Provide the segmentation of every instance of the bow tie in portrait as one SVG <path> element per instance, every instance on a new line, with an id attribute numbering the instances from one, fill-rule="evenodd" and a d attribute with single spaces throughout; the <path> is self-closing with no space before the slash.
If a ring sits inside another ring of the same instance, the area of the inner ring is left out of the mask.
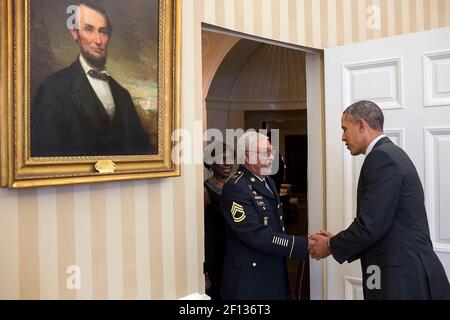
<path id="1" fill-rule="evenodd" d="M 107 72 L 102 71 L 98 71 L 94 69 L 92 69 L 88 71 L 88 75 L 92 77 L 93 78 L 99 79 L 104 81 L 108 81 L 109 77 L 106 73 Z"/>

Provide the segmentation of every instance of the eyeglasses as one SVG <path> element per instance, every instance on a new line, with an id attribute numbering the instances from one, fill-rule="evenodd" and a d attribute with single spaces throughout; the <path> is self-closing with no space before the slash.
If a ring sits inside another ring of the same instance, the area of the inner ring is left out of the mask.
<path id="1" fill-rule="evenodd" d="M 273 154 L 271 150 L 261 150 L 257 151 L 253 150 L 248 150 L 248 152 L 257 153 L 258 153 L 261 158 L 266 157 L 264 158 L 268 158 L 272 156 Z"/>

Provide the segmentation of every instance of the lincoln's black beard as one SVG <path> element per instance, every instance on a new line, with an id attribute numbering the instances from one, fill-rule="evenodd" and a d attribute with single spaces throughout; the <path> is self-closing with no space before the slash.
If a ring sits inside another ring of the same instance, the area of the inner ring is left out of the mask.
<path id="1" fill-rule="evenodd" d="M 88 53 L 83 51 L 82 54 L 83 56 L 89 64 L 99 69 L 104 69 L 106 64 L 106 56 L 101 58 L 97 58 Z"/>

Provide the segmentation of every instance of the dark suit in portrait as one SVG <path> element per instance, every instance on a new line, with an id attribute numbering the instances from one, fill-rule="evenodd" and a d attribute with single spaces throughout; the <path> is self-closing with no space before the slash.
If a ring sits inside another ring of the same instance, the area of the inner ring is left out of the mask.
<path id="1" fill-rule="evenodd" d="M 51 75 L 41 86 L 31 107 L 31 156 L 35 157 L 62 156 L 92 156 L 115 155 L 139 155 L 156 153 L 156 149 L 151 143 L 141 124 L 133 102 L 128 91 L 109 76 L 107 80 L 114 100 L 115 110 L 111 119 L 90 84 L 78 58 L 72 65 Z"/>
<path id="2" fill-rule="evenodd" d="M 362 267 L 364 295 L 365 299 L 450 299 L 450 286 L 444 268 L 433 250 L 424 203 L 424 195 L 420 179 L 413 163 L 403 150 L 391 142 L 389 138 L 385 137 L 376 143 L 373 149 L 367 156 L 363 164 L 360 175 L 357 194 L 357 216 L 351 226 L 330 239 L 331 253 L 338 263 L 351 262 L 360 258 Z M 367 287 L 367 281 L 373 272 L 367 272 L 369 266 L 377 266 L 381 269 L 381 288 Z"/>
<path id="3" fill-rule="evenodd" d="M 155 149 L 143 128 L 129 92 L 110 77 L 106 70 L 107 55 L 113 29 L 110 19 L 101 1 L 93 0 L 78 1 L 77 9 L 70 13 L 72 9 L 68 8 L 69 15 L 66 22 L 69 33 L 80 49 L 79 57 L 72 65 L 49 76 L 39 88 L 32 104 L 30 113 L 31 121 L 31 157 L 71 156 L 147 155 L 156 153 Z"/>

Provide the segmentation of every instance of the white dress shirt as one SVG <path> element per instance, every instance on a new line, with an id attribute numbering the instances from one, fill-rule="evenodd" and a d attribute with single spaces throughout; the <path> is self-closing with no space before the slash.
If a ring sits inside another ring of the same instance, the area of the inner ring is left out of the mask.
<path id="1" fill-rule="evenodd" d="M 377 142 L 383 138 L 387 136 L 384 134 L 381 135 L 377 137 L 371 142 L 367 148 L 366 152 L 365 153 L 366 158 L 367 156 L 372 150 Z"/>
<path id="2" fill-rule="evenodd" d="M 80 54 L 79 60 L 89 82 L 94 91 L 111 119 L 114 114 L 115 106 L 113 97 L 108 81 L 106 81 L 94 78 L 88 75 L 88 72 L 93 68 L 89 66 L 82 55 Z"/>

